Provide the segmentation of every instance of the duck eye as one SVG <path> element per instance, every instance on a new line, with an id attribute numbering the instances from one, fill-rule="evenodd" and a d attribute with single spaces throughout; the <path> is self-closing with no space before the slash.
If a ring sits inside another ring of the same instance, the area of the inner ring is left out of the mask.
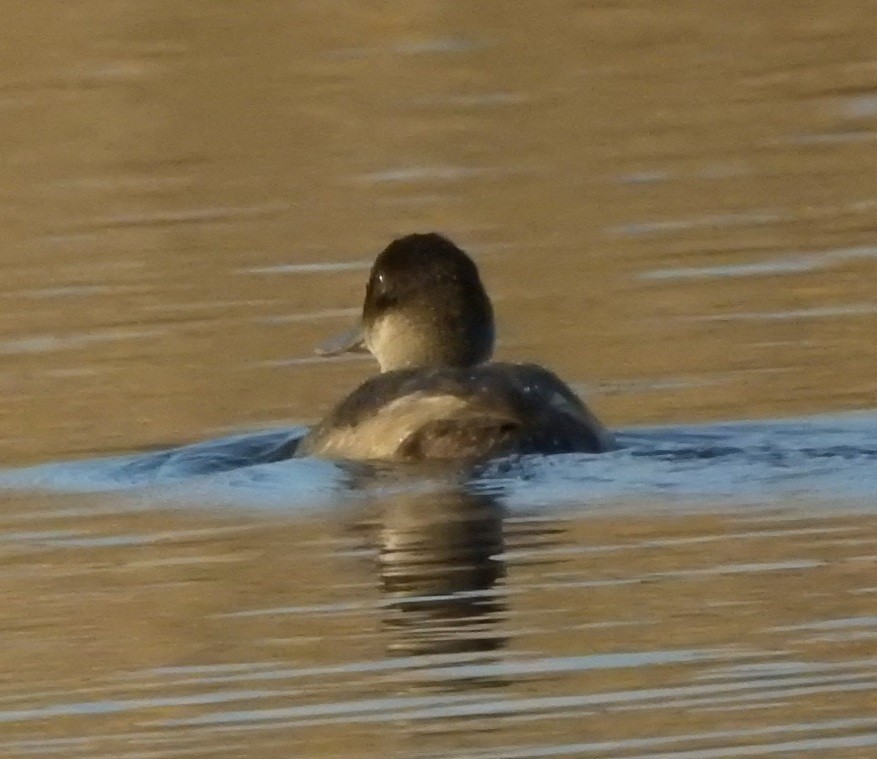
<path id="1" fill-rule="evenodd" d="M 388 279 L 384 273 L 376 273 L 370 280 L 367 287 L 366 299 L 371 308 L 382 311 L 390 307 L 395 304 L 396 298 L 388 292 Z"/>
<path id="2" fill-rule="evenodd" d="M 366 293 L 367 297 L 374 297 L 383 291 L 384 287 L 383 278 L 383 274 L 373 274 L 368 281 L 366 287 Z"/>
<path id="3" fill-rule="evenodd" d="M 384 272 L 377 274 L 374 285 L 375 285 L 374 289 L 377 295 L 383 297 L 387 296 L 389 289 L 389 281 Z"/>

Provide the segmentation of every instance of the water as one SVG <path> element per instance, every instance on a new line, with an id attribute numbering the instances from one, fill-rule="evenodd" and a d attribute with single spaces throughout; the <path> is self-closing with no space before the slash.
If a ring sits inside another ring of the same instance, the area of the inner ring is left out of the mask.
<path id="1" fill-rule="evenodd" d="M 731 756 L 788 752 L 867 756 L 877 736 L 872 694 L 877 686 L 875 552 L 877 533 L 873 497 L 782 499 L 652 498 L 616 500 L 586 497 L 580 461 L 562 474 L 514 469 L 459 487 L 433 482 L 344 480 L 323 474 L 334 495 L 292 486 L 301 474 L 269 475 L 270 463 L 244 477 L 176 489 L 170 484 L 85 495 L 19 495 L 1 527 L 4 658 L 10 677 L 0 690 L 0 745 L 6 755 L 127 756 L 179 754 L 401 756 Z"/>
<path id="2" fill-rule="evenodd" d="M 871 7 L 860 0 L 797 9 L 738 2 L 707 4 L 457 3 L 134 3 L 87 0 L 74 4 L 9 6 L 0 47 L 0 193 L 0 756 L 95 757 L 630 757 L 689 759 L 749 756 L 872 757 L 877 743 L 877 516 L 877 328 L 874 157 L 876 60 Z M 370 260 L 393 236 L 436 228 L 474 253 L 497 305 L 501 359 L 543 362 L 576 386 L 620 438 L 616 453 L 497 463 L 465 477 L 375 471 L 308 460 L 276 461 L 276 452 L 376 367 L 367 360 L 315 357 L 313 347 L 354 319 Z"/>
<path id="3" fill-rule="evenodd" d="M 579 502 L 616 504 L 638 498 L 666 501 L 678 507 L 688 500 L 720 499 L 725 503 L 762 502 L 765 498 L 869 503 L 877 489 L 877 413 L 852 413 L 843 415 L 784 420 L 626 429 L 615 433 L 617 449 L 609 453 L 518 457 L 492 462 L 464 473 L 463 481 L 500 494 L 505 504 L 532 503 L 546 506 Z M 0 490 L 37 490 L 68 493 L 113 492 L 149 489 L 150 497 L 216 499 L 245 508 L 289 508 L 360 497 L 367 479 L 385 483 L 389 474 L 363 465 L 346 465 L 311 459 L 288 459 L 306 428 L 282 428 L 235 435 L 165 450 L 107 458 L 45 464 L 0 471 Z M 404 490 L 416 489 L 429 482 L 448 480 L 444 471 L 390 468 L 393 482 Z"/>

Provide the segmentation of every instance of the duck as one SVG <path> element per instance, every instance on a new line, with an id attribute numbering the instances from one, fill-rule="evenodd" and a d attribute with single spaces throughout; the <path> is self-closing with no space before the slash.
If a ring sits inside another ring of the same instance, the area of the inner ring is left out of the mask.
<path id="1" fill-rule="evenodd" d="M 318 349 L 324 356 L 366 351 L 376 359 L 381 372 L 363 382 L 339 403 L 300 440 L 295 455 L 340 460 L 388 462 L 477 462 L 517 455 L 606 452 L 614 447 L 612 435 L 567 384 L 551 371 L 533 363 L 491 362 L 495 344 L 494 310 L 473 259 L 449 239 L 435 232 L 411 234 L 392 241 L 376 258 L 367 281 L 361 319 L 356 328 Z"/>

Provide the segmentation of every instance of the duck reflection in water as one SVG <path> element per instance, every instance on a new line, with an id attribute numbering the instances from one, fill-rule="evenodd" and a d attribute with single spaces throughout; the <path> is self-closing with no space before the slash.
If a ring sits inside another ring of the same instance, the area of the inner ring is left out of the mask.
<path id="1" fill-rule="evenodd" d="M 458 472 L 436 483 L 435 470 L 430 471 L 429 490 L 404 480 L 408 472 L 374 471 L 375 497 L 357 526 L 373 551 L 382 598 L 382 626 L 386 656 L 394 663 L 386 684 L 392 698 L 430 700 L 438 694 L 452 698 L 479 699 L 513 683 L 500 671 L 507 644 L 504 545 L 504 508 L 494 496 L 477 492 Z M 419 755 L 424 752 L 445 755 L 449 735 L 456 735 L 465 746 L 472 742 L 473 728 L 470 716 L 437 713 L 426 720 L 402 710 L 393 722 L 393 740 L 399 755 Z"/>
<path id="2" fill-rule="evenodd" d="M 494 498 L 449 487 L 430 493 L 397 493 L 382 500 L 373 536 L 377 543 L 380 578 L 386 598 L 386 625 L 391 634 L 390 648 L 396 655 L 457 654 L 495 651 L 504 645 L 506 639 L 497 631 L 497 623 L 504 608 L 502 589 L 497 585 L 504 576 L 503 551 L 503 508 Z"/>

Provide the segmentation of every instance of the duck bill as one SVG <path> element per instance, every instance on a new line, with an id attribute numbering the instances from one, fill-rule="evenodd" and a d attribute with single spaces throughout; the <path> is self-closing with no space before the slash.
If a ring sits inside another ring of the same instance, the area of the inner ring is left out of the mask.
<path id="1" fill-rule="evenodd" d="M 330 338 L 316 347 L 316 354 L 324 356 L 332 356 L 341 355 L 347 353 L 363 353 L 368 352 L 365 342 L 365 336 L 361 325 L 356 326 Z"/>

